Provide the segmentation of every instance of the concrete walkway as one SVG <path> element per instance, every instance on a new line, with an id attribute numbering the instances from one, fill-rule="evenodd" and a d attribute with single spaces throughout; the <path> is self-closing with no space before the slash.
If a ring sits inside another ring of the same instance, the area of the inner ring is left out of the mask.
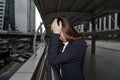
<path id="1" fill-rule="evenodd" d="M 110 42 L 100 41 L 96 41 L 96 51 L 95 55 L 91 54 L 91 46 L 88 46 L 88 47 L 86 53 L 85 63 L 84 70 L 86 80 L 120 80 L 120 42 Z M 91 44 L 90 41 L 87 41 L 87 44 L 89 45 Z"/>
<path id="2" fill-rule="evenodd" d="M 96 45 L 97 47 L 101 47 L 111 49 L 116 50 L 120 50 L 120 42 L 114 42 L 110 41 L 112 42 L 108 41 L 96 41 Z M 87 42 L 87 45 L 91 45 L 91 41 L 89 40 L 85 41 Z"/>

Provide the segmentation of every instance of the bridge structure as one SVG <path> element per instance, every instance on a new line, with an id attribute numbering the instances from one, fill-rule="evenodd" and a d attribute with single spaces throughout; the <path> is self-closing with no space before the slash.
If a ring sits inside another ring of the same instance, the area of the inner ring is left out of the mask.
<path id="1" fill-rule="evenodd" d="M 60 0 L 41 0 L 34 0 L 35 3 L 41 15 L 43 21 L 45 25 L 46 29 L 48 33 L 49 36 L 50 32 L 50 25 L 53 18 L 58 17 L 64 17 L 68 19 L 71 23 L 77 30 L 78 31 L 84 33 L 86 37 L 90 37 L 91 38 L 92 46 L 91 53 L 94 54 L 95 54 L 95 44 L 96 38 L 102 35 L 103 37 L 103 35 L 107 37 L 111 35 L 111 34 L 113 35 L 120 36 L 120 5 L 119 7 L 120 1 L 118 0 L 84 0 L 85 1 L 79 0 L 64 0 L 66 1 Z"/>
<path id="2" fill-rule="evenodd" d="M 110 37 L 110 36 L 119 38 L 120 36 L 120 0 L 34 0 L 34 2 L 36 6 L 37 7 L 43 21 L 44 22 L 39 25 L 43 24 L 45 25 L 46 31 L 46 37 L 42 40 L 46 40 L 39 46 L 38 50 L 35 49 L 36 46 L 34 46 L 35 51 L 33 56 L 9 79 L 12 80 L 18 80 L 22 78 L 22 80 L 50 80 L 52 73 L 51 67 L 50 66 L 47 60 L 48 43 L 49 36 L 51 32 L 50 31 L 51 24 L 52 20 L 56 17 L 64 17 L 68 19 L 71 23 L 74 28 L 79 32 L 85 35 L 86 39 L 88 39 L 91 41 L 88 41 L 88 48 L 86 54 L 87 54 L 86 58 L 85 67 L 85 74 L 86 80 L 118 80 L 120 79 L 118 74 L 119 74 L 120 71 L 118 70 L 120 65 L 119 64 L 119 57 L 120 55 L 118 54 L 120 50 L 119 48 L 117 50 L 113 48 L 115 48 L 120 47 L 118 46 L 120 45 L 114 46 L 116 45 L 107 45 L 110 43 L 106 43 L 95 41 L 98 40 L 104 36 L 103 41 L 105 37 Z M 107 48 L 110 46 L 111 46 L 111 48 Z M 36 44 L 35 42 L 34 40 L 34 44 Z M 54 80 L 53 77 L 52 80 Z"/>
<path id="3" fill-rule="evenodd" d="M 36 33 L 32 32 L 19 32 L 11 31 L 1 30 L 0 33 L 0 38 L 6 39 L 13 38 L 19 39 L 22 38 L 34 38 L 34 34 Z M 39 37 L 40 37 L 40 34 L 36 35 Z"/>

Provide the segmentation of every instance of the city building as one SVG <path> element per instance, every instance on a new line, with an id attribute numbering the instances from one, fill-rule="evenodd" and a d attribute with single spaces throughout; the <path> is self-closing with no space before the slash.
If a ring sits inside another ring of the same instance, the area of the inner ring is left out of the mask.
<path id="1" fill-rule="evenodd" d="M 14 0 L 0 0 L 0 29 L 3 30 L 8 30 L 15 31 L 15 14 L 14 11 L 15 13 Z"/>
<path id="2" fill-rule="evenodd" d="M 5 6 L 5 0 L 0 0 L 0 30 L 3 29 L 4 18 Z"/>
<path id="3" fill-rule="evenodd" d="M 15 6 L 14 8 L 15 4 L 14 6 L 14 0 L 5 0 L 5 8 L 4 19 L 3 30 L 8 30 L 15 31 Z"/>
<path id="4" fill-rule="evenodd" d="M 34 32 L 35 30 L 35 6 L 33 2 L 33 0 L 15 0 L 15 13 L 16 27 L 18 31 L 23 32 Z"/>
<path id="5" fill-rule="evenodd" d="M 28 23 L 27 27 L 27 31 L 30 32 L 34 32 L 35 30 L 35 5 L 33 1 L 34 0 L 26 0 L 28 1 L 27 6 L 27 10 L 28 22 L 26 23 Z"/>
<path id="6" fill-rule="evenodd" d="M 35 30 L 35 6 L 33 0 L 0 0 L 0 30 L 7 30 L 14 31 L 29 32 L 34 32 Z"/>

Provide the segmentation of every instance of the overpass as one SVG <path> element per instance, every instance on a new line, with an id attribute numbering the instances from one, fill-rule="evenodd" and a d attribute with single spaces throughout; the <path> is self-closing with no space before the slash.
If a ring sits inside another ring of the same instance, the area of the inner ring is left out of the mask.
<path id="1" fill-rule="evenodd" d="M 19 32 L 11 31 L 1 30 L 0 33 L 0 38 L 6 39 L 13 38 L 18 38 L 16 39 L 25 38 L 34 38 L 34 34 L 36 33 L 30 32 Z M 36 36 L 40 37 L 40 34 L 39 34 Z"/>

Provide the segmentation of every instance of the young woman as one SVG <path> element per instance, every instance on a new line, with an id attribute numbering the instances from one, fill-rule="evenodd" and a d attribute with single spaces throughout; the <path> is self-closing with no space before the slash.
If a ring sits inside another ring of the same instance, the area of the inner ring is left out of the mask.
<path id="1" fill-rule="evenodd" d="M 51 25 L 51 31 L 53 32 L 50 37 L 50 40 L 48 53 L 49 63 L 53 66 L 60 65 L 60 74 L 62 78 L 62 80 L 84 80 L 83 69 L 84 58 L 86 49 L 86 46 L 83 36 L 76 31 L 70 24 L 67 19 L 63 18 L 58 18 L 54 19 Z M 59 48 L 59 46 L 61 42 L 61 40 L 64 45 L 63 49 L 61 50 L 60 51 L 61 47 L 61 45 Z"/>

